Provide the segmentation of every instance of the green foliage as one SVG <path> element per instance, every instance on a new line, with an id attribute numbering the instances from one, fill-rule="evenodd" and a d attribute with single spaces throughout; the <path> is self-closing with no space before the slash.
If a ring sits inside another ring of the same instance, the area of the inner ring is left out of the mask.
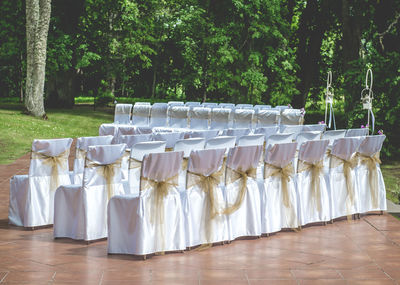
<path id="1" fill-rule="evenodd" d="M 104 92 L 99 96 L 95 98 L 94 103 L 95 105 L 100 107 L 104 107 L 110 104 L 111 103 L 113 103 L 115 99 L 114 95 L 108 92 Z"/>

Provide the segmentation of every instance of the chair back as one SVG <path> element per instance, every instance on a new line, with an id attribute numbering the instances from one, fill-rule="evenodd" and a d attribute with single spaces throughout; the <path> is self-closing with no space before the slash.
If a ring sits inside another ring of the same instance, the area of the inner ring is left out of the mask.
<path id="1" fill-rule="evenodd" d="M 303 131 L 303 125 L 280 125 L 280 133 L 293 133 L 297 134 Z"/>
<path id="2" fill-rule="evenodd" d="M 190 131 L 186 133 L 185 134 L 185 138 L 203 138 L 207 141 L 209 139 L 213 138 L 217 136 L 219 132 L 219 130 L 200 130 L 196 131 Z"/>
<path id="3" fill-rule="evenodd" d="M 130 122 L 131 113 L 132 109 L 132 104 L 116 104 L 115 106 L 114 123 L 117 124 L 129 124 Z"/>
<path id="4" fill-rule="evenodd" d="M 205 139 L 203 138 L 189 138 L 187 139 L 179 140 L 175 143 L 174 150 L 175 151 L 183 151 L 184 153 L 184 158 L 189 157 L 191 151 L 196 150 L 203 150 L 205 145 Z"/>
<path id="5" fill-rule="evenodd" d="M 213 108 L 211 112 L 211 119 L 210 128 L 213 129 L 219 129 L 217 130 L 229 128 L 230 123 L 230 119 L 231 109 L 227 108 Z"/>
<path id="6" fill-rule="evenodd" d="M 298 109 L 285 109 L 281 111 L 280 120 L 280 124 L 289 125 L 302 125 L 303 123 L 304 118 L 300 110 Z"/>
<path id="7" fill-rule="evenodd" d="M 168 104 L 166 103 L 154 103 L 151 108 L 150 117 L 150 121 L 149 123 L 150 127 L 163 127 L 167 126 L 167 118 Z"/>
<path id="8" fill-rule="evenodd" d="M 190 154 L 188 166 L 188 171 L 207 176 L 211 174 L 220 170 L 222 166 L 224 159 L 225 153 L 225 149 L 210 149 L 206 150 L 193 150 Z"/>
<path id="9" fill-rule="evenodd" d="M 363 141 L 359 138 L 355 138 L 352 137 L 348 138 L 342 138 L 336 139 L 333 143 L 332 147 L 331 154 L 345 160 L 349 160 L 352 156 L 354 154 L 357 152 L 359 147 L 362 142 Z"/>
<path id="10" fill-rule="evenodd" d="M 328 140 L 309 140 L 311 141 L 306 141 L 301 144 L 299 148 L 299 150 L 298 159 L 310 163 L 315 163 L 323 159 L 325 155 L 329 142 Z"/>
<path id="11" fill-rule="evenodd" d="M 322 139 L 328 139 L 329 141 L 329 146 L 333 146 L 332 145 L 335 139 L 344 138 L 345 136 L 346 130 L 327 130 L 329 131 L 325 131 L 322 135 Z"/>
<path id="12" fill-rule="evenodd" d="M 297 134 L 296 139 L 295 139 L 298 144 L 298 148 L 300 148 L 301 144 L 304 142 L 308 141 L 319 140 L 321 139 L 321 135 L 322 133 L 318 131 L 310 131 L 308 132 L 299 132 L 301 133 Z"/>
<path id="13" fill-rule="evenodd" d="M 183 157 L 183 152 L 166 152 L 164 153 L 150 153 L 144 156 L 142 166 L 141 173 L 141 177 L 149 178 L 149 179 L 157 181 L 163 181 L 174 176 L 178 175 L 181 168 Z"/>
<path id="14" fill-rule="evenodd" d="M 196 107 L 201 105 L 200 102 L 195 102 L 189 101 L 185 103 L 185 106 L 192 107 Z"/>
<path id="15" fill-rule="evenodd" d="M 326 124 L 305 124 L 307 125 L 303 125 L 303 131 L 316 131 L 325 132 L 326 128 Z"/>
<path id="16" fill-rule="evenodd" d="M 213 138 L 212 138 L 206 141 L 205 149 L 218 149 L 222 148 L 227 149 L 231 148 L 235 146 L 236 138 L 237 137 L 229 136 L 221 136 Z"/>
<path id="17" fill-rule="evenodd" d="M 259 128 L 267 126 L 277 125 L 279 123 L 280 111 L 278 110 L 259 108 L 261 109 L 256 109 L 257 111 L 255 115 L 256 119 L 256 127 Z"/>
<path id="18" fill-rule="evenodd" d="M 243 109 L 253 109 L 253 105 L 251 104 L 238 104 L 237 103 L 236 108 Z"/>
<path id="19" fill-rule="evenodd" d="M 253 135 L 244 135 L 237 139 L 237 146 L 246 146 L 263 145 L 264 143 L 264 135 L 262 134 L 255 134 Z"/>
<path id="20" fill-rule="evenodd" d="M 220 103 L 219 102 L 218 107 L 223 108 L 228 108 L 233 109 L 235 108 L 235 104 L 231 103 Z"/>
<path id="21" fill-rule="evenodd" d="M 166 148 L 173 148 L 178 140 L 180 140 L 184 139 L 184 132 L 159 132 L 153 134 L 153 140 L 158 141 L 165 141 L 166 143 Z"/>
<path id="22" fill-rule="evenodd" d="M 147 142 L 152 140 L 152 134 L 139 134 L 137 135 L 123 135 L 119 137 L 119 143 L 123 143 L 127 145 L 127 149 L 131 149 L 135 144 L 143 142 Z"/>
<path id="23" fill-rule="evenodd" d="M 234 112 L 234 128 L 247 128 L 251 129 L 252 128 L 252 124 L 253 118 L 255 111 L 252 109 L 240 109 L 236 108 Z"/>
<path id="24" fill-rule="evenodd" d="M 207 130 L 208 128 L 209 121 L 211 112 L 211 108 L 205 107 L 195 107 L 189 111 L 190 123 L 190 128 L 193 129 L 202 129 Z"/>
<path id="25" fill-rule="evenodd" d="M 232 129 L 227 129 L 223 130 L 222 135 L 223 136 L 232 136 L 236 137 L 236 143 L 239 138 L 245 135 L 251 134 L 250 133 L 250 129 L 248 128 L 236 128 Z"/>
<path id="26" fill-rule="evenodd" d="M 366 136 L 368 135 L 369 129 L 367 128 L 356 128 L 354 129 L 348 129 L 346 132 L 345 137 L 351 137 Z"/>
<path id="27" fill-rule="evenodd" d="M 147 154 L 152 153 L 158 153 L 165 152 L 166 145 L 166 141 L 153 141 L 149 142 L 144 142 L 138 143 L 132 146 L 131 151 L 131 157 L 135 159 L 135 160 L 142 161 L 144 156 Z"/>
<path id="28" fill-rule="evenodd" d="M 385 135 L 374 135 L 372 136 L 366 136 L 365 138 L 360 145 L 358 151 L 361 154 L 367 156 L 371 156 L 380 151 L 382 147 L 384 141 L 386 137 Z"/>
<path id="29" fill-rule="evenodd" d="M 297 143 L 293 142 L 295 143 L 289 142 L 291 143 L 278 143 L 273 145 L 269 145 L 266 150 L 265 159 L 265 163 L 271 164 L 277 167 L 284 167 L 294 160 L 296 152 L 297 147 Z"/>
<path id="30" fill-rule="evenodd" d="M 213 102 L 204 102 L 206 103 L 202 103 L 201 106 L 203 107 L 207 107 L 211 109 L 218 107 L 218 104 Z"/>
<path id="31" fill-rule="evenodd" d="M 183 106 L 185 105 L 183 101 L 168 101 L 168 105 L 171 106 Z"/>
<path id="32" fill-rule="evenodd" d="M 266 146 L 271 145 L 278 144 L 289 143 L 293 142 L 295 138 L 295 134 L 293 133 L 287 133 L 283 134 L 278 134 L 272 135 L 266 139 Z"/>
<path id="33" fill-rule="evenodd" d="M 264 139 L 265 141 L 272 135 L 277 134 L 279 130 L 279 126 L 277 125 L 275 126 L 265 127 L 261 127 L 257 128 L 254 130 L 254 134 L 262 134 L 264 135 Z"/>
<path id="34" fill-rule="evenodd" d="M 181 106 L 170 106 L 168 111 L 169 121 L 169 126 L 173 128 L 187 128 L 188 124 L 188 115 L 189 107 Z"/>
<path id="35" fill-rule="evenodd" d="M 266 109 L 271 109 L 271 105 L 255 105 L 254 108 L 255 110 Z"/>
<path id="36" fill-rule="evenodd" d="M 136 126 L 148 126 L 149 122 L 150 111 L 151 109 L 151 105 L 135 104 L 133 107 L 132 124 Z"/>
<path id="37" fill-rule="evenodd" d="M 262 153 L 263 145 L 258 145 L 256 146 L 237 146 L 230 149 L 228 153 L 227 163 L 227 167 L 236 170 L 240 170 L 245 171 L 251 168 L 257 168 Z"/>
<path id="38" fill-rule="evenodd" d="M 117 135 L 118 127 L 120 125 L 112 124 L 114 123 L 110 124 L 106 123 L 108 124 L 101 124 L 99 128 L 99 136 L 103 136 L 110 135 L 114 136 Z"/>

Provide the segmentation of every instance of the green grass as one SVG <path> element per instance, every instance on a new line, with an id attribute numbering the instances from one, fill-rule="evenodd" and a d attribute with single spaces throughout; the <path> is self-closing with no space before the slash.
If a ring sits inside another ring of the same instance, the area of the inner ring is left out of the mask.
<path id="1" fill-rule="evenodd" d="M 384 162 L 381 167 L 385 183 L 386 188 L 387 198 L 397 204 L 399 204 L 400 202 L 400 161 L 391 161 L 387 162 Z"/>
<path id="2" fill-rule="evenodd" d="M 97 108 L 93 112 L 93 107 L 85 106 L 77 106 L 72 109 L 50 109 L 46 110 L 49 120 L 43 120 L 22 114 L 23 107 L 22 104 L 14 102 L 6 103 L 2 102 L 0 105 L 0 164 L 8 164 L 30 151 L 31 146 L 33 139 L 39 139 L 62 138 L 69 137 L 74 138 L 84 136 L 94 136 L 98 135 L 99 126 L 104 123 L 113 121 L 113 108 Z"/>

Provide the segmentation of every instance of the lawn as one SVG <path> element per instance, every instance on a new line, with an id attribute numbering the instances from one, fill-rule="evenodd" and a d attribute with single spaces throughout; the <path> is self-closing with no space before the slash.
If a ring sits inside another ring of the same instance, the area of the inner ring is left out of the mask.
<path id="1" fill-rule="evenodd" d="M 32 140 L 35 139 L 63 138 L 68 137 L 74 138 L 84 136 L 97 136 L 99 127 L 103 123 L 113 121 L 113 108 L 96 108 L 95 112 L 91 106 L 77 106 L 72 109 L 50 109 L 46 110 L 49 119 L 46 121 L 22 114 L 23 108 L 21 104 L 12 102 L 0 103 L 0 164 L 8 164 L 30 151 Z"/>

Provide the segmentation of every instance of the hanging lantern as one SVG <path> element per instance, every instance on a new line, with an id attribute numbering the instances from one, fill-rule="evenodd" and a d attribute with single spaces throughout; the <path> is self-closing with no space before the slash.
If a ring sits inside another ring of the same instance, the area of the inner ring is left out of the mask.
<path id="1" fill-rule="evenodd" d="M 364 110 L 367 110 L 367 122 L 368 130 L 370 125 L 370 121 L 372 121 L 372 130 L 371 134 L 375 133 L 374 132 L 374 128 L 375 120 L 374 115 L 372 111 L 372 102 L 374 98 L 373 95 L 372 87 L 373 83 L 373 74 L 371 69 L 368 69 L 366 75 L 365 83 L 365 87 L 361 92 L 361 102 Z"/>
<path id="2" fill-rule="evenodd" d="M 326 122 L 328 128 L 332 128 L 331 127 L 333 121 L 333 126 L 336 131 L 336 127 L 334 114 L 333 103 L 334 91 L 331 85 L 332 83 L 332 72 L 328 70 L 327 79 L 327 83 L 325 95 L 325 124 Z M 329 123 L 327 117 L 328 115 L 328 104 L 329 106 Z"/>

